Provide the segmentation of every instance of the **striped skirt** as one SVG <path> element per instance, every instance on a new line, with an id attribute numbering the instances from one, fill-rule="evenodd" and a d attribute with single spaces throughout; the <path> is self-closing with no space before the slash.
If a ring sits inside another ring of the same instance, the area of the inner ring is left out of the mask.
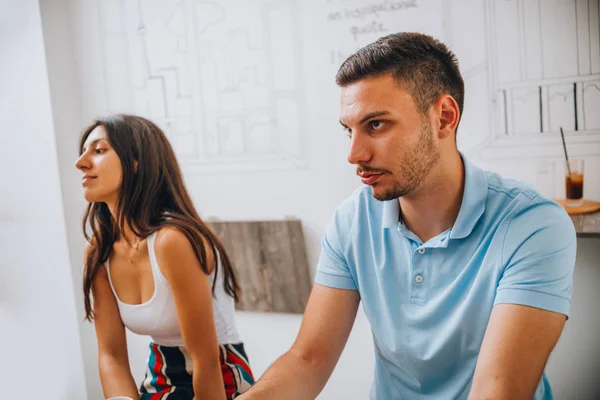
<path id="1" fill-rule="evenodd" d="M 194 400 L 194 393 L 192 381 L 192 362 L 185 347 L 176 347 L 164 346 L 151 342 L 147 370 L 144 380 L 140 386 L 140 400 Z M 254 380 L 244 348 L 243 343 L 219 345 L 221 366 L 227 399 L 233 399 L 250 388 Z"/>

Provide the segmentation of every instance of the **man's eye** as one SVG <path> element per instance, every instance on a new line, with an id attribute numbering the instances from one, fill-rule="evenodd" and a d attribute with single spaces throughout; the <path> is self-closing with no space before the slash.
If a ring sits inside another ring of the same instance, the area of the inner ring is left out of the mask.
<path id="1" fill-rule="evenodd" d="M 386 124 L 382 121 L 376 120 L 372 121 L 370 121 L 369 124 L 371 128 L 371 129 L 376 130 L 383 128 L 383 126 Z"/>

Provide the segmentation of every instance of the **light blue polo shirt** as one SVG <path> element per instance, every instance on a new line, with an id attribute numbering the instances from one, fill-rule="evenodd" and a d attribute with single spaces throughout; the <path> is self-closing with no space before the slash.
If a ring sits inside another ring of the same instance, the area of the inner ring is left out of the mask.
<path id="1" fill-rule="evenodd" d="M 500 303 L 521 304 L 569 315 L 576 246 L 576 235 L 572 222 L 560 205 L 546 198 L 525 184 L 482 170 L 463 158 L 465 169 L 465 189 L 459 214 L 453 227 L 424 243 L 401 222 L 398 200 L 382 202 L 373 198 L 370 187 L 364 186 L 338 207 L 322 241 L 322 248 L 315 281 L 321 285 L 359 291 L 363 307 L 371 326 L 376 351 L 374 380 L 371 389 L 371 399 L 381 400 L 404 399 L 466 399 L 471 386 L 478 355 L 493 306 Z M 535 393 L 535 399 L 551 399 L 553 395 L 545 373 Z"/>

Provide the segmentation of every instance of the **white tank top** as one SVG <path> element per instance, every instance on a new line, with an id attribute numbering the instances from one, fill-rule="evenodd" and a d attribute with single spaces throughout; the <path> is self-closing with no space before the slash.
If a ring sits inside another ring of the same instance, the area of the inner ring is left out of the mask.
<path id="1" fill-rule="evenodd" d="M 105 264 L 111 288 L 117 301 L 122 321 L 127 328 L 133 332 L 142 335 L 147 335 L 152 337 L 153 342 L 165 346 L 184 346 L 171 287 L 159 268 L 154 249 L 156 231 L 147 238 L 149 255 L 154 282 L 154 292 L 152 297 L 145 303 L 133 305 L 124 303 L 120 300 L 114 288 L 110 275 L 109 259 Z M 236 328 L 234 312 L 234 299 L 224 291 L 222 269 L 219 256 L 216 258 L 219 263 L 218 274 L 213 297 L 213 310 L 218 342 L 224 344 L 239 343 L 240 339 Z M 212 283 L 214 276 L 214 271 L 210 276 L 210 282 Z"/>

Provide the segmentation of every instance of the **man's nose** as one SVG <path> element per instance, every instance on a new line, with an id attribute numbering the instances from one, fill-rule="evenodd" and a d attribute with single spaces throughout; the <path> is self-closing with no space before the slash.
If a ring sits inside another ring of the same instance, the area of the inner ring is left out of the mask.
<path id="1" fill-rule="evenodd" d="M 354 133 L 352 136 L 351 141 L 348 157 L 348 162 L 352 164 L 364 164 L 368 163 L 371 159 L 371 153 L 369 149 L 368 142 L 363 136 L 364 135 Z"/>

